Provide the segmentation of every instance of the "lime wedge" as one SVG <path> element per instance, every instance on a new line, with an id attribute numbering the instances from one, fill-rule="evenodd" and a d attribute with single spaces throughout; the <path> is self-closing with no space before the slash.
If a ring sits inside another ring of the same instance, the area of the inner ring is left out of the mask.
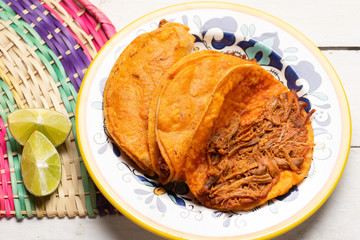
<path id="1" fill-rule="evenodd" d="M 71 122 L 68 117 L 61 113 L 53 110 L 37 108 L 29 108 L 27 109 L 21 109 L 10 113 L 7 117 L 8 126 L 11 134 L 14 138 L 20 145 L 24 145 L 27 140 L 32 133 L 36 130 L 42 133 L 52 142 L 55 147 L 63 143 L 69 135 L 72 126 Z"/>
<path id="2" fill-rule="evenodd" d="M 54 192 L 57 188 L 60 182 L 61 174 L 61 162 L 59 154 L 54 146 L 47 137 L 38 131 L 34 131 L 30 136 L 23 149 L 20 165 L 24 184 L 28 191 L 35 196 L 45 196 L 50 194 Z"/>

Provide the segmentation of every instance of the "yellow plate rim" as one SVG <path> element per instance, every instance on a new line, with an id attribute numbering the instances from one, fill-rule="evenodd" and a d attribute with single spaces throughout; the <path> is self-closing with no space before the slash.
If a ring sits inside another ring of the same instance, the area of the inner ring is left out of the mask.
<path id="1" fill-rule="evenodd" d="M 114 207 L 131 220 L 140 226 L 158 235 L 166 238 L 189 239 L 209 239 L 209 237 L 203 237 L 173 230 L 162 226 L 154 222 L 148 223 L 136 216 L 121 204 L 117 202 L 109 188 L 105 188 L 99 179 L 99 173 L 94 169 L 83 140 L 81 137 L 85 130 L 81 123 L 86 101 L 82 99 L 83 91 L 87 83 L 86 79 L 90 77 L 92 69 L 96 69 L 101 56 L 109 52 L 114 44 L 113 39 L 121 39 L 138 27 L 152 19 L 159 17 L 163 15 L 184 10 L 204 8 L 214 8 L 237 11 L 253 15 L 278 26 L 294 37 L 306 47 L 310 50 L 321 64 L 331 80 L 335 88 L 342 114 L 342 142 L 337 160 L 337 166 L 331 175 L 332 177 L 316 197 L 312 204 L 301 210 L 304 214 L 295 214 L 302 215 L 295 220 L 285 221 L 278 228 L 243 236 L 238 236 L 248 239 L 255 239 L 272 238 L 282 234 L 297 226 L 308 218 L 320 208 L 324 204 L 335 188 L 343 172 L 349 155 L 351 139 L 351 128 L 352 130 L 350 110 L 347 98 L 341 82 L 334 69 L 324 55 L 312 42 L 296 29 L 285 22 L 265 12 L 249 7 L 234 3 L 229 3 L 209 1 L 203 2 L 195 2 L 183 3 L 165 7 L 147 14 L 140 18 L 130 23 L 121 30 L 106 43 L 91 63 L 85 76 L 79 92 L 76 110 L 76 131 L 78 138 L 79 148 L 86 167 L 91 177 L 101 192 L 109 201 Z M 229 237 L 225 239 L 236 239 L 239 237 Z"/>

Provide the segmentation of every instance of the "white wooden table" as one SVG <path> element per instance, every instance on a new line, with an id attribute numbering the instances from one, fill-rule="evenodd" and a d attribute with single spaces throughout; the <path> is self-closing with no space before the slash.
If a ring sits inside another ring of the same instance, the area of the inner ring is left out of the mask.
<path id="1" fill-rule="evenodd" d="M 348 162 L 342 177 L 333 193 L 324 205 L 308 219 L 296 228 L 276 238 L 277 240 L 288 239 L 360 239 L 360 117 L 360 93 L 356 92 L 360 89 L 360 79 L 359 75 L 360 63 L 360 0 L 346 0 L 342 1 L 334 0 L 295 0 L 291 1 L 273 0 L 246 0 L 238 1 L 230 0 L 227 2 L 233 2 L 259 9 L 279 18 L 293 26 L 301 32 L 320 48 L 333 66 L 338 74 L 344 86 L 349 102 L 351 110 L 353 127 L 351 148 Z M 0 239 L 136 239 L 159 239 L 161 238 L 141 228 L 124 217 L 119 215 L 94 218 L 56 219 L 25 219 L 19 222 L 14 218 L 9 220 L 5 218 L 0 219 Z M 154 10 L 178 3 L 191 1 L 185 0 L 92 0 L 90 1 L 102 10 L 119 30 L 134 20 Z"/>

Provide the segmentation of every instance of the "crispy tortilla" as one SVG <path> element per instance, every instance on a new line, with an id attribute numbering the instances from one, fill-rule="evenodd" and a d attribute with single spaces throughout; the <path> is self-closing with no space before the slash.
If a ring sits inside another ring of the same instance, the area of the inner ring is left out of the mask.
<path id="1" fill-rule="evenodd" d="M 290 188 L 303 180 L 309 171 L 312 157 L 314 137 L 309 118 L 311 114 L 307 114 L 299 104 L 295 93 L 291 92 L 264 69 L 256 65 L 241 65 L 233 68 L 221 81 L 212 95 L 211 101 L 198 127 L 188 152 L 185 170 L 185 180 L 194 196 L 205 206 L 221 210 L 249 210 L 264 203 L 268 200 L 288 192 Z"/>
<path id="2" fill-rule="evenodd" d="M 161 183 L 182 180 L 186 155 L 195 132 L 204 113 L 205 113 L 217 84 L 229 70 L 235 66 L 246 64 L 258 64 L 254 61 L 246 60 L 240 57 L 215 51 L 205 50 L 190 54 L 186 56 L 169 69 L 156 90 L 154 99 L 151 105 L 149 115 L 149 147 L 152 164 L 159 177 Z"/>
<path id="3" fill-rule="evenodd" d="M 151 32 L 140 35 L 132 41 L 120 55 L 112 69 L 106 84 L 104 91 L 104 113 L 106 128 L 109 135 L 121 149 L 125 151 L 136 164 L 148 174 L 154 174 L 150 160 L 147 143 L 148 115 L 150 103 L 154 92 L 162 76 L 173 64 L 191 51 L 195 39 L 192 35 L 188 33 L 189 27 L 178 23 L 167 22 L 163 20 L 159 23 L 159 28 Z"/>

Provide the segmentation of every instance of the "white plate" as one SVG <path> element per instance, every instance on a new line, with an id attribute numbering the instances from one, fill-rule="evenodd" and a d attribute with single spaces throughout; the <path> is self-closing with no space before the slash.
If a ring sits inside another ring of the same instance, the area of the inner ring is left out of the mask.
<path id="1" fill-rule="evenodd" d="M 350 146 L 351 130 L 350 112 L 342 86 L 334 70 L 319 50 L 307 39 L 293 28 L 280 20 L 260 11 L 234 4 L 204 2 L 180 4 L 156 11 L 137 20 L 123 29 L 106 44 L 90 66 L 86 75 L 79 94 L 76 118 L 77 136 L 83 159 L 92 178 L 100 190 L 110 202 L 126 216 L 141 226 L 155 233 L 168 238 L 213 239 L 274 237 L 298 225 L 316 211 L 327 199 L 335 187 L 345 166 Z M 109 140 L 104 131 L 104 122 L 102 108 L 102 98 L 103 88 L 113 65 L 124 48 L 138 35 L 155 29 L 162 18 L 188 25 L 191 33 L 196 36 L 195 48 L 203 49 L 207 48 L 222 51 L 236 51 L 244 53 L 250 58 L 256 58 L 260 64 L 290 88 L 297 90 L 299 96 L 310 103 L 312 108 L 316 109 L 313 125 L 316 145 L 312 165 L 307 178 L 298 186 L 293 188 L 289 194 L 270 201 L 263 206 L 248 212 L 221 212 L 200 206 L 191 196 L 186 184 L 171 184 L 164 186 L 139 172 L 124 154 L 119 151 Z"/>

